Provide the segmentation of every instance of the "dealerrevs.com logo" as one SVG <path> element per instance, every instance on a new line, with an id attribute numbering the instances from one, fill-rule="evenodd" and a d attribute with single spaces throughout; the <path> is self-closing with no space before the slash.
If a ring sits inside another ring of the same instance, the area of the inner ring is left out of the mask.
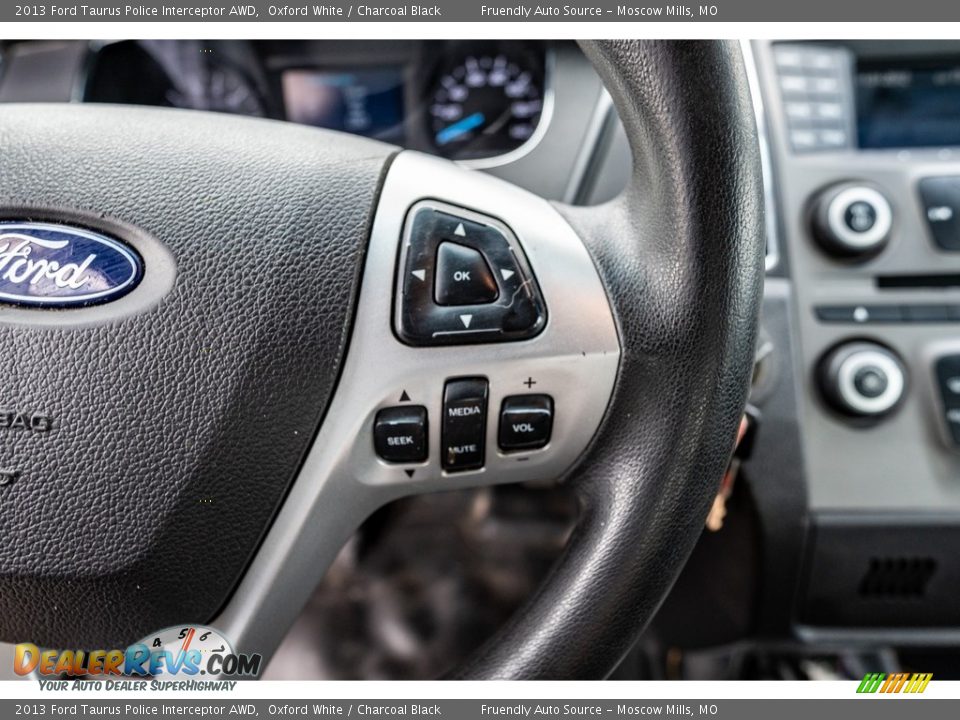
<path id="1" fill-rule="evenodd" d="M 259 674 L 262 657 L 258 654 L 237 654 L 224 636 L 214 628 L 188 625 L 170 627 L 150 635 L 124 649 L 94 650 L 58 650 L 42 649 L 32 643 L 22 643 L 15 646 L 14 669 L 17 675 L 24 676 L 34 675 L 43 678 L 74 678 L 89 679 L 117 677 L 138 678 L 158 678 L 169 677 L 192 678 L 203 676 L 235 678 L 252 678 Z"/>

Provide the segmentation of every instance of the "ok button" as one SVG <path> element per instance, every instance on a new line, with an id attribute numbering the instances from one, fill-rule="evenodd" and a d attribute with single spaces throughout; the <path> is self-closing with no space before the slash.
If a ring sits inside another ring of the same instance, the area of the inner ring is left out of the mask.
<path id="1" fill-rule="evenodd" d="M 437 251 L 435 297 L 437 304 L 458 306 L 490 303 L 496 300 L 499 294 L 497 282 L 482 254 L 473 248 L 453 242 L 445 241 L 440 244 Z"/>

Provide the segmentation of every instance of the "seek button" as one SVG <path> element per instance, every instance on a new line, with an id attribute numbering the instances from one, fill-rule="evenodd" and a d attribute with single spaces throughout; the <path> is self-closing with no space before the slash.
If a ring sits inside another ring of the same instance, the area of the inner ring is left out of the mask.
<path id="1" fill-rule="evenodd" d="M 417 463 L 427 460 L 427 433 L 428 425 L 426 408 L 422 406 L 398 406 L 383 409 L 378 412 L 374 425 L 374 444 L 377 455 L 386 462 L 397 463 Z"/>

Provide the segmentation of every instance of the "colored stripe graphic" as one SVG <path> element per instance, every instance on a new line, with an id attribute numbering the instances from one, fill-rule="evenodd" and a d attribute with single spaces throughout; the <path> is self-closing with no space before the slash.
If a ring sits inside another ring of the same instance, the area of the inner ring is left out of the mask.
<path id="1" fill-rule="evenodd" d="M 932 673 L 921 673 L 919 674 L 914 674 L 908 687 L 904 692 L 915 693 L 923 693 L 932 678 Z"/>
<path id="2" fill-rule="evenodd" d="M 857 693 L 875 693 L 879 688 L 882 681 L 886 677 L 884 673 L 868 673 L 863 679 L 857 690 Z"/>
<path id="3" fill-rule="evenodd" d="M 888 694 L 905 693 L 916 694 L 923 693 L 932 678 L 932 673 L 895 673 L 888 676 L 884 673 L 868 673 L 864 677 L 855 692 L 870 694 L 875 693 Z"/>

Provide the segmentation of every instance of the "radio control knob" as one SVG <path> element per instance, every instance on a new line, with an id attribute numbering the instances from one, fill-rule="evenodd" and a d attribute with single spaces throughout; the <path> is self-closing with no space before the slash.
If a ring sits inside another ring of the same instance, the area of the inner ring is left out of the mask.
<path id="1" fill-rule="evenodd" d="M 900 359 L 891 351 L 875 343 L 863 342 L 852 342 L 841 345 L 829 352 L 820 363 L 819 378 L 823 394 L 828 403 L 839 412 L 852 417 L 880 417 L 890 412 L 902 400 L 906 387 L 906 371 Z"/>
<path id="2" fill-rule="evenodd" d="M 879 252 L 888 242 L 893 222 L 893 212 L 891 204 L 880 191 L 868 185 L 856 184 L 841 184 L 824 190 L 814 201 L 812 219 L 812 229 L 814 237 L 823 249 L 832 256 L 853 259 L 865 259 Z"/>

